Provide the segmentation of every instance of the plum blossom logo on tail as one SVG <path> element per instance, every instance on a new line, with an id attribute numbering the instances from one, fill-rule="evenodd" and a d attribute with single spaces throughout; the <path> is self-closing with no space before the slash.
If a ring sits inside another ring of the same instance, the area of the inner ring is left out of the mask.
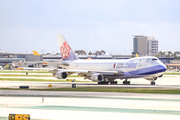
<path id="1" fill-rule="evenodd" d="M 63 41 L 63 46 L 61 46 L 60 50 L 63 58 L 67 58 L 69 55 L 69 53 L 71 49 L 69 45 L 68 45 L 66 41 L 64 43 Z"/>

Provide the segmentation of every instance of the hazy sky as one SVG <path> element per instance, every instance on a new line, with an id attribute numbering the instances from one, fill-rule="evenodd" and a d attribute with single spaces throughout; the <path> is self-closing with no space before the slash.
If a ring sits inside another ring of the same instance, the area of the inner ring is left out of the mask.
<path id="1" fill-rule="evenodd" d="M 159 51 L 165 51 L 169 50 L 174 51 L 180 50 L 180 0 L 0 0 L 0 52 L 5 52 L 32 53 L 32 50 L 37 50 L 40 54 L 43 49 L 45 53 L 56 53 L 60 52 L 57 40 L 57 34 L 63 34 L 73 50 L 85 50 L 86 52 L 98 50 L 104 50 L 112 54 L 131 54 L 133 46 L 133 39 L 132 35 L 143 35 L 155 37 L 155 39 L 159 40 Z"/>

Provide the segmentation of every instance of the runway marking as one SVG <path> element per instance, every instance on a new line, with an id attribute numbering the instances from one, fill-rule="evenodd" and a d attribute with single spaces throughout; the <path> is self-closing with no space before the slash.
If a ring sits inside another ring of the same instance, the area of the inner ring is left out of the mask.
<path id="1" fill-rule="evenodd" d="M 143 109 L 136 109 L 120 108 L 113 108 L 97 107 L 89 107 L 73 106 L 54 106 L 48 105 L 50 106 L 46 105 L 48 106 L 37 106 L 21 107 L 11 107 L 14 108 L 31 109 L 36 109 L 51 110 L 66 110 L 81 111 L 90 111 L 95 112 L 93 111 L 100 112 L 113 112 L 128 113 L 138 113 L 153 114 L 164 114 L 168 115 L 166 114 L 171 115 L 180 115 L 180 111 L 168 110 L 159 110 Z"/>
<path id="2" fill-rule="evenodd" d="M 76 96 L 62 95 L 36 95 L 38 94 L 34 95 L 17 95 L 5 94 L 1 95 L 0 93 L 0 98 L 1 96 L 12 97 L 59 97 L 63 98 L 61 97 L 70 98 L 83 98 L 87 99 L 85 98 L 92 99 L 112 99 L 127 100 L 140 100 L 145 101 L 143 100 L 150 101 L 167 101 L 180 102 L 180 99 L 162 99 L 148 98 L 135 98 L 121 97 L 100 97 L 86 96 Z"/>

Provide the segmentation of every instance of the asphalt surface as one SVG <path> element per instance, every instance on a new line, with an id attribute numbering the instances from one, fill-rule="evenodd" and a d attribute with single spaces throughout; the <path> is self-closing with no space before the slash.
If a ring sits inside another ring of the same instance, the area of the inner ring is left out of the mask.
<path id="1" fill-rule="evenodd" d="M 57 120 L 61 119 L 66 120 L 93 120 L 97 120 L 116 120 L 118 119 L 129 120 L 179 120 L 180 118 L 180 95 L 166 94 L 151 94 L 129 93 L 100 92 L 77 92 L 49 91 L 9 90 L 0 90 L 0 120 L 7 120 L 10 113 L 19 114 L 30 114 L 32 120 Z M 0 88 L 19 88 L 19 86 L 28 86 L 32 89 L 52 89 L 48 86 L 52 84 L 52 88 L 68 88 L 72 87 L 72 84 L 76 84 L 76 87 L 103 87 L 107 87 L 130 88 L 146 88 L 169 89 L 180 89 L 180 76 L 165 76 L 156 81 L 156 85 L 150 85 L 149 81 L 142 79 L 131 79 L 131 85 L 122 85 L 122 81 L 118 81 L 118 85 L 99 85 L 93 82 L 42 82 L 22 81 L 8 81 L 8 76 L 6 81 L 0 81 Z M 30 77 L 26 79 L 31 79 Z"/>
<path id="2" fill-rule="evenodd" d="M 0 120 L 6 120 L 8 115 L 11 113 L 18 114 L 30 114 L 32 120 L 57 120 L 61 119 L 66 120 L 85 120 L 83 119 L 90 120 L 95 119 L 102 120 L 110 120 L 108 119 L 115 120 L 119 119 L 128 120 L 163 120 L 180 120 L 180 95 L 158 94 L 149 94 L 127 93 L 120 93 L 98 92 L 76 92 L 42 91 L 37 91 L 15 90 L 0 90 Z"/>
<path id="3" fill-rule="evenodd" d="M 25 97 L 27 96 L 44 97 L 42 96 L 47 97 L 76 97 L 80 96 L 87 97 L 112 97 L 119 96 L 123 97 L 121 96 L 131 97 L 135 96 L 151 98 L 159 98 L 172 99 L 170 98 L 176 99 L 180 99 L 180 95 L 168 94 L 151 94 L 147 93 L 149 94 L 139 93 L 123 93 L 107 92 L 79 92 L 63 91 L 36 91 L 30 90 L 32 91 L 26 90 L 0 90 L 0 96 L 23 96 L 21 97 L 25 96 Z"/>
<path id="4" fill-rule="evenodd" d="M 0 81 L 0 88 L 19 88 L 19 86 L 29 86 L 29 89 L 41 89 L 58 88 L 71 88 L 72 86 L 72 84 L 76 84 L 76 87 L 105 87 L 109 88 L 107 87 L 124 88 L 147 88 L 164 89 L 180 89 L 180 85 L 176 85 L 172 84 L 174 85 L 160 84 L 153 85 L 147 84 L 134 84 L 136 83 L 129 85 L 124 85 L 121 83 L 116 84 L 118 85 L 98 85 L 95 81 L 94 83 L 80 82 L 39 82 L 23 81 Z M 49 87 L 49 85 L 52 85 L 52 87 Z"/>

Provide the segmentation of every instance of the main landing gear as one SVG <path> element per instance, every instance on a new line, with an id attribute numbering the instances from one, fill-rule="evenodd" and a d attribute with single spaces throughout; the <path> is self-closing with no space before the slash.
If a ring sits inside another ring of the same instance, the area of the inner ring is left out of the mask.
<path id="1" fill-rule="evenodd" d="M 152 85 L 155 85 L 155 82 L 153 81 L 152 80 L 150 84 Z"/>
<path id="2" fill-rule="evenodd" d="M 108 82 L 104 81 L 100 81 L 102 82 L 98 82 L 98 84 L 108 84 Z"/>
<path id="3" fill-rule="evenodd" d="M 110 80 L 98 82 L 98 84 L 110 84 L 108 83 L 113 84 L 117 84 L 117 81 L 113 81 L 115 80 L 113 79 Z"/>
<path id="4" fill-rule="evenodd" d="M 130 85 L 130 81 L 126 81 L 128 80 L 126 78 L 123 82 L 123 85 Z"/>

